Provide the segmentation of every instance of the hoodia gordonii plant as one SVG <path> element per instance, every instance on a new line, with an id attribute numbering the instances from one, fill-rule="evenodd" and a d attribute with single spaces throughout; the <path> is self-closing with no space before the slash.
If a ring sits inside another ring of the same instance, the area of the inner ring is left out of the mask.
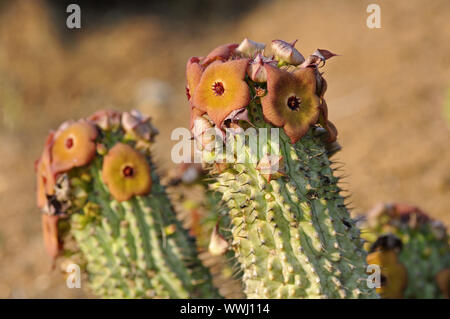
<path id="1" fill-rule="evenodd" d="M 381 286 L 378 290 L 382 298 L 450 298 L 450 252 L 449 237 L 446 227 L 439 221 L 432 218 L 417 207 L 411 205 L 398 203 L 379 203 L 368 212 L 368 219 L 365 225 L 366 229 L 363 236 L 368 241 L 369 249 L 368 261 L 372 264 L 379 264 L 381 268 L 382 282 Z"/>
<path id="2" fill-rule="evenodd" d="M 219 297 L 216 289 L 212 285 L 210 273 L 198 260 L 195 242 L 181 226 L 156 172 L 149 149 L 157 130 L 150 124 L 150 119 L 136 111 L 120 113 L 113 111 L 99 111 L 87 119 L 62 124 L 56 132 L 51 132 L 46 142 L 42 155 L 36 164 L 37 178 L 37 203 L 42 212 L 43 233 L 47 250 L 53 258 L 62 255 L 81 256 L 92 291 L 100 297 L 113 298 L 204 298 Z M 75 242 L 76 250 L 69 248 L 71 242 Z"/>
<path id="3" fill-rule="evenodd" d="M 231 223 L 229 241 L 241 269 L 245 292 L 248 298 L 378 298 L 376 292 L 367 285 L 366 258 L 359 232 L 347 209 L 329 158 L 340 147 L 336 142 L 337 128 L 328 120 L 327 107 L 324 97 L 327 85 L 318 68 L 334 54 L 326 50 L 318 50 L 305 60 L 292 44 L 277 39 L 271 43 L 272 56 L 265 54 L 265 45 L 246 39 L 240 45 L 229 44 L 218 47 L 204 58 L 192 57 L 187 64 L 187 95 L 191 109 L 191 129 L 202 160 L 211 170 L 214 181 L 211 188 L 222 195 L 223 205 L 227 207 Z M 225 143 L 226 152 L 221 151 Z"/>

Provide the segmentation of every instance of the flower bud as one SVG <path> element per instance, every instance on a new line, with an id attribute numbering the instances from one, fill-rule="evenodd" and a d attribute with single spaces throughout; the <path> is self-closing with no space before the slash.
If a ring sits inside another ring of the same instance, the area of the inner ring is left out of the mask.
<path id="1" fill-rule="evenodd" d="M 297 40 L 296 40 L 291 43 L 286 42 L 282 40 L 273 40 L 271 45 L 273 52 L 275 56 L 280 62 L 289 64 L 294 65 L 299 65 L 305 60 L 302 54 L 294 47 Z"/>
<path id="2" fill-rule="evenodd" d="M 256 42 L 251 40 L 247 38 L 245 38 L 235 50 L 237 52 L 244 56 L 248 57 L 252 57 L 259 52 L 263 51 L 266 45 L 263 43 Z"/>
<path id="3" fill-rule="evenodd" d="M 266 82 L 267 80 L 267 73 L 265 67 L 264 69 L 264 64 L 267 63 L 271 64 L 275 66 L 276 66 L 277 62 L 271 59 L 265 57 L 260 53 L 258 53 L 251 63 L 249 63 L 247 70 L 247 74 L 252 81 L 261 83 L 262 82 Z"/>
<path id="4" fill-rule="evenodd" d="M 193 124 L 192 133 L 197 144 L 198 149 L 201 150 L 205 149 L 210 150 L 214 147 L 215 143 L 215 129 L 211 123 L 205 118 L 200 116 L 194 119 Z"/>
<path id="5" fill-rule="evenodd" d="M 151 117 L 144 117 L 140 112 L 136 110 L 132 110 L 131 112 L 123 112 L 121 121 L 123 129 L 127 132 L 139 138 L 143 139 L 147 141 L 152 141 L 154 136 L 159 133 L 157 129 L 150 123 Z"/>

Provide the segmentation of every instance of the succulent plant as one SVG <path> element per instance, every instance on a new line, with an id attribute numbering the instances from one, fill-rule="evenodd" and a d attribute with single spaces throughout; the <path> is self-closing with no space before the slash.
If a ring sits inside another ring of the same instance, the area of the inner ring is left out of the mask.
<path id="1" fill-rule="evenodd" d="M 440 222 L 430 217 L 419 208 L 411 205 L 395 203 L 380 203 L 368 212 L 368 219 L 365 226 L 364 238 L 368 241 L 369 251 L 368 262 L 381 265 L 382 276 L 389 277 L 388 273 L 395 273 L 399 276 L 391 281 L 386 277 L 379 290 L 381 297 L 387 298 L 392 297 L 392 293 L 402 287 L 401 294 L 395 293 L 395 298 L 449 298 L 450 290 L 450 252 L 449 237 L 445 226 Z M 389 255 L 392 257 L 381 259 L 375 255 Z M 399 281 L 399 277 L 405 278 Z M 406 276 L 402 275 L 404 271 Z"/>
<path id="2" fill-rule="evenodd" d="M 336 141 L 337 129 L 328 119 L 327 105 L 324 99 L 326 83 L 318 69 L 319 65 L 334 54 L 325 50 L 318 50 L 306 60 L 291 44 L 278 40 L 272 43 L 273 57 L 265 57 L 262 44 L 246 39 L 241 45 L 229 44 L 216 48 L 204 59 L 196 57 L 189 59 L 187 66 L 187 95 L 191 110 L 191 127 L 197 148 L 214 181 L 210 185 L 211 189 L 220 194 L 223 202 L 219 205 L 227 208 L 231 231 L 227 238 L 241 270 L 245 294 L 250 298 L 377 298 L 376 292 L 367 286 L 366 256 L 360 234 L 346 207 L 338 185 L 339 178 L 334 175 L 329 157 L 340 148 Z M 219 151 L 224 147 L 232 147 L 234 143 L 243 147 L 230 155 Z M 255 143 L 246 143 L 244 131 L 250 133 L 246 136 Z"/>
<path id="3" fill-rule="evenodd" d="M 150 119 L 136 111 L 120 113 L 113 111 L 99 111 L 87 119 L 62 124 L 56 132 L 51 132 L 46 142 L 42 155 L 36 164 L 37 178 L 37 203 L 42 212 L 43 233 L 47 250 L 53 258 L 60 256 L 79 261 L 86 271 L 91 290 L 100 297 L 113 298 L 203 298 L 220 297 L 212 282 L 210 273 L 198 259 L 195 241 L 181 225 L 177 218 L 164 188 L 161 184 L 153 162 L 150 147 L 157 130 L 151 124 Z"/>

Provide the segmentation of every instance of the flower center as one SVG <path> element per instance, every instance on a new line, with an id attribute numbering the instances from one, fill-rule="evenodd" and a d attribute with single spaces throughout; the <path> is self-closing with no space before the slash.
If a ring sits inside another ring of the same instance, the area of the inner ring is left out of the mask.
<path id="1" fill-rule="evenodd" d="M 134 174 L 134 169 L 130 166 L 127 165 L 123 170 L 123 175 L 126 177 L 132 177 Z"/>
<path id="2" fill-rule="evenodd" d="M 301 99 L 294 95 L 290 97 L 289 96 L 287 103 L 287 105 L 291 110 L 295 111 L 299 109 L 301 101 Z"/>
<path id="3" fill-rule="evenodd" d="M 225 90 L 222 82 L 215 82 L 213 85 L 212 89 L 215 94 L 215 95 L 220 96 L 224 94 Z"/>
<path id="4" fill-rule="evenodd" d="M 71 149 L 72 148 L 74 143 L 73 138 L 72 139 L 71 137 L 67 139 L 65 143 L 65 144 L 68 149 Z"/>

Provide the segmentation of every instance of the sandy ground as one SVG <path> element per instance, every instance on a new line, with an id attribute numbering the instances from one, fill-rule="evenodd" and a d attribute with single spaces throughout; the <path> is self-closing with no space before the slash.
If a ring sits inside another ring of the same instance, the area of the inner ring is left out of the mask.
<path id="1" fill-rule="evenodd" d="M 318 48 L 328 49 L 341 55 L 329 61 L 323 69 L 329 86 L 326 96 L 331 118 L 339 130 L 339 141 L 344 148 L 336 157 L 345 164 L 343 168 L 355 213 L 362 213 L 379 201 L 399 201 L 418 205 L 450 226 L 450 124 L 444 115 L 444 107 L 450 108 L 450 46 L 450 2 L 435 0 L 424 2 L 419 0 L 375 1 L 381 5 L 381 29 L 369 29 L 366 24 L 368 1 L 317 0 L 313 1 L 279 1 L 263 4 L 230 21 L 205 25 L 198 21 L 181 25 L 165 21 L 163 17 L 145 17 L 123 19 L 115 23 L 79 31 L 67 41 L 62 41 L 44 5 L 39 1 L 3 1 L 0 9 L 0 150 L 0 297 L 25 298 L 52 298 L 89 297 L 82 289 L 67 289 L 59 270 L 52 271 L 42 243 L 39 212 L 35 206 L 34 160 L 38 157 L 47 132 L 66 119 L 85 116 L 100 108 L 111 107 L 122 110 L 136 107 L 152 115 L 161 132 L 156 147 L 159 161 L 166 172 L 172 169 L 169 150 L 171 129 L 189 124 L 188 108 L 184 95 L 184 69 L 186 60 L 192 55 L 204 55 L 217 45 L 228 42 L 237 42 L 247 37 L 263 43 L 278 38 L 289 40 L 299 39 L 297 47 L 306 56 Z"/>

